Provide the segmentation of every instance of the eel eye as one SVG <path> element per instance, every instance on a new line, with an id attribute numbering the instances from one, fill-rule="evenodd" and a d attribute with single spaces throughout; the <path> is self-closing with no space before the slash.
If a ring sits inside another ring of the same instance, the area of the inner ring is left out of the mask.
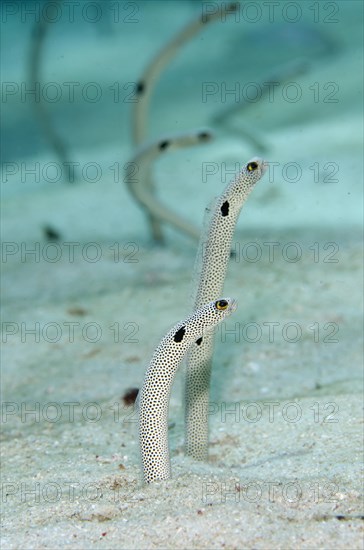
<path id="1" fill-rule="evenodd" d="M 228 306 L 228 302 L 225 300 L 220 300 L 215 302 L 215 307 L 219 310 L 226 310 Z"/>
<path id="2" fill-rule="evenodd" d="M 258 163 L 254 162 L 251 162 L 247 164 L 247 170 L 250 172 L 255 171 L 258 167 Z"/>

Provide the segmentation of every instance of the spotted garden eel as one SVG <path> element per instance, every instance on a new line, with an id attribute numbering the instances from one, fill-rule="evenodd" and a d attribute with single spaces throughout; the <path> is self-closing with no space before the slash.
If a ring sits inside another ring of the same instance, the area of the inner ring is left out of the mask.
<path id="1" fill-rule="evenodd" d="M 153 354 L 150 364 L 146 372 L 145 379 L 138 399 L 139 411 L 139 431 L 141 456 L 144 479 L 146 483 L 158 480 L 164 480 L 169 478 L 171 474 L 168 441 L 168 413 L 171 389 L 176 372 L 187 350 L 192 346 L 198 348 L 202 344 L 207 332 L 232 313 L 237 307 L 236 300 L 229 298 L 223 298 L 206 304 L 198 309 L 185 320 L 178 323 L 163 338 Z"/>
<path id="2" fill-rule="evenodd" d="M 238 10 L 239 4 L 235 2 L 216 6 L 216 11 L 200 15 L 187 24 L 171 41 L 167 43 L 151 61 L 140 78 L 136 85 L 136 100 L 134 104 L 132 122 L 133 141 L 135 146 L 139 147 L 143 145 L 147 136 L 148 115 L 151 98 L 156 84 L 160 75 L 169 62 L 173 59 L 183 45 L 190 40 L 208 24 L 220 20 L 224 21 L 226 16 Z M 154 199 L 154 192 L 150 167 L 153 157 L 149 163 L 149 169 L 141 183 L 139 197 L 134 194 L 135 198 L 143 204 L 148 214 L 148 218 L 153 238 L 156 242 L 163 242 L 163 238 L 159 214 L 162 214 L 162 221 L 170 223 L 186 234 L 198 240 L 200 232 L 190 224 L 188 224 Z M 143 183 L 150 188 L 144 193 L 141 187 Z M 137 188 L 131 188 L 132 193 Z"/>
<path id="3" fill-rule="evenodd" d="M 184 133 L 175 136 L 163 137 L 137 150 L 131 162 L 127 163 L 125 181 L 127 184 L 130 192 L 137 201 L 147 212 L 150 222 L 154 239 L 159 242 L 163 242 L 163 238 L 160 226 L 160 221 L 168 223 L 198 241 L 201 232 L 194 226 L 163 205 L 154 195 L 154 184 L 151 176 L 153 163 L 158 157 L 166 152 L 207 142 L 212 139 L 212 133 L 207 130 L 197 130 L 192 132 Z"/>
<path id="4" fill-rule="evenodd" d="M 195 292 L 194 309 L 198 309 L 203 304 L 208 301 L 216 299 L 222 294 L 231 248 L 231 244 L 234 231 L 241 209 L 255 185 L 264 174 L 268 166 L 261 158 L 252 158 L 227 186 L 221 196 L 216 199 L 202 234 L 196 260 L 195 271 L 195 276 L 197 283 Z M 188 352 L 185 391 L 185 401 L 186 405 L 185 418 L 186 425 L 185 438 L 185 453 L 199 460 L 206 460 L 208 452 L 208 421 L 209 389 L 214 338 L 212 334 L 208 334 L 203 340 L 199 346 L 195 346 Z"/>
<path id="5" fill-rule="evenodd" d="M 136 85 L 136 90 L 137 100 L 134 105 L 133 120 L 133 135 L 134 143 L 137 147 L 142 144 L 146 138 L 147 118 L 151 96 L 153 92 L 155 85 L 161 73 L 170 60 L 175 56 L 181 47 L 198 33 L 207 24 L 220 19 L 223 20 L 229 13 L 233 13 L 238 10 L 239 5 L 236 1 L 232 3 L 226 3 L 218 7 L 215 12 L 208 14 L 200 15 L 189 23 L 168 43 L 162 49 L 149 64 Z"/>

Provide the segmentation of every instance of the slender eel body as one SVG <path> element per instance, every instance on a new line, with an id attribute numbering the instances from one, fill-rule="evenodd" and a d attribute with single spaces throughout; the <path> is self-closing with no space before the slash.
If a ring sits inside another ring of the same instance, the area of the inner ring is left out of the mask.
<path id="1" fill-rule="evenodd" d="M 204 303 L 218 298 L 222 293 L 231 249 L 232 238 L 239 215 L 243 205 L 251 191 L 267 169 L 267 165 L 260 158 L 253 158 L 237 175 L 234 180 L 230 182 L 220 197 L 216 200 L 205 230 L 202 234 L 196 260 L 195 275 L 197 283 L 195 294 L 194 310 L 198 308 Z M 214 342 L 213 333 L 205 337 L 200 346 L 195 346 L 188 352 L 187 361 L 185 396 L 186 407 L 185 416 L 186 427 L 185 436 L 185 453 L 199 460 L 206 460 L 208 452 L 208 418 L 209 392 L 213 346 Z"/>
<path id="2" fill-rule="evenodd" d="M 168 43 L 163 48 L 152 60 L 144 72 L 136 86 L 136 92 L 138 100 L 134 103 L 133 124 L 133 137 L 134 143 L 137 147 L 144 142 L 147 136 L 147 125 L 149 106 L 152 94 L 156 83 L 163 70 L 171 59 L 177 54 L 181 47 L 199 33 L 204 26 L 212 22 L 220 20 L 224 21 L 227 14 L 232 13 L 238 10 L 239 5 L 236 1 L 231 3 L 225 3 L 217 8 L 214 13 L 204 15 L 200 15 L 189 23 Z"/>
<path id="3" fill-rule="evenodd" d="M 151 61 L 142 75 L 136 86 L 137 100 L 134 105 L 132 122 L 133 128 L 133 144 L 138 147 L 144 144 L 148 134 L 148 117 L 151 99 L 157 82 L 163 70 L 179 51 L 182 46 L 189 41 L 207 25 L 218 20 L 225 21 L 226 16 L 238 10 L 240 5 L 236 1 L 218 6 L 211 13 L 201 14 L 189 23 L 170 41 L 162 49 Z M 162 206 L 154 196 L 152 177 L 149 169 L 148 175 L 140 182 L 149 188 L 145 193 L 140 185 L 138 195 L 134 195 L 146 208 L 152 236 L 156 242 L 163 242 L 161 222 L 171 223 L 181 231 L 198 240 L 199 236 L 197 229 L 180 218 L 175 216 L 173 212 Z M 151 159 L 148 164 L 150 170 Z"/>
<path id="4" fill-rule="evenodd" d="M 127 165 L 126 175 L 125 180 L 132 195 L 146 211 L 150 220 L 153 236 L 156 241 L 162 241 L 163 237 L 160 227 L 160 222 L 168 223 L 191 237 L 197 241 L 200 234 L 199 229 L 188 222 L 171 210 L 156 198 L 154 194 L 154 186 L 152 178 L 152 165 L 158 157 L 170 151 L 205 143 L 212 139 L 212 135 L 210 131 L 206 130 L 198 130 L 169 137 L 163 137 L 149 144 L 138 149 L 133 158 Z"/>
<path id="5" fill-rule="evenodd" d="M 144 478 L 146 483 L 158 480 L 168 479 L 171 473 L 168 443 L 168 413 L 171 389 L 176 372 L 186 352 L 190 346 L 199 347 L 202 343 L 208 330 L 211 329 L 228 316 L 236 309 L 236 301 L 230 298 L 225 298 L 208 303 L 201 307 L 185 320 L 180 322 L 171 329 L 162 340 L 152 356 L 139 397 L 139 431 L 141 455 Z"/>

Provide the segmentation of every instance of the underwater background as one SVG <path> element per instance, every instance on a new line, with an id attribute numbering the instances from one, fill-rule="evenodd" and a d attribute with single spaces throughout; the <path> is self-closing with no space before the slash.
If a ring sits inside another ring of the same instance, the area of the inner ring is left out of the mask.
<path id="1" fill-rule="evenodd" d="M 363 41 L 363 4 L 360 0 L 242 2 L 227 14 L 215 15 L 228 2 L 170 1 L 87 1 L 1 1 L 1 90 L 2 388 L 2 548 L 362 548 L 362 401 Z M 237 299 L 240 307 L 216 333 L 210 409 L 210 458 L 206 464 L 184 457 L 183 368 L 179 370 L 172 394 L 169 417 L 173 479 L 148 487 L 142 486 L 135 410 L 129 389 L 139 388 L 154 349 L 167 330 L 190 313 L 197 240 L 163 222 L 163 244 L 153 241 L 147 214 L 130 193 L 125 174 L 137 151 L 133 131 L 140 79 L 148 64 L 189 22 L 214 16 L 175 52 L 156 80 L 147 113 L 145 145 L 183 132 L 212 131 L 213 139 L 201 145 L 165 150 L 147 170 L 157 198 L 168 209 L 203 231 L 205 209 L 240 169 L 255 155 L 269 161 L 269 170 L 251 193 L 238 221 L 224 293 Z"/>

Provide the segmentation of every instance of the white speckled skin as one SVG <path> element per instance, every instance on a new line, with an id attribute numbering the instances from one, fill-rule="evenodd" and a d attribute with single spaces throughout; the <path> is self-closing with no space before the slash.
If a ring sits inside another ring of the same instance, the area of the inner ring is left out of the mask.
<path id="1" fill-rule="evenodd" d="M 173 327 L 162 340 L 152 356 L 139 397 L 139 431 L 141 455 L 144 479 L 146 483 L 158 480 L 164 480 L 170 477 L 170 463 L 168 443 L 168 413 L 171 389 L 176 372 L 188 348 L 192 345 L 199 348 L 205 337 L 205 332 L 212 328 L 232 313 L 236 308 L 236 301 L 230 298 L 222 298 L 206 304 L 198 309 L 190 316 Z"/>
<path id="2" fill-rule="evenodd" d="M 242 207 L 255 185 L 264 174 L 268 166 L 261 158 L 252 158 L 228 185 L 220 197 L 216 200 L 211 217 L 201 238 L 197 256 L 195 277 L 198 282 L 196 289 L 194 308 L 196 309 L 208 301 L 216 299 L 222 294 L 231 248 L 232 239 L 236 224 Z M 185 435 L 185 449 L 187 454 L 199 460 L 206 460 L 208 452 L 208 414 L 209 394 L 214 338 L 212 334 L 205 338 L 200 346 L 195 346 L 188 352 L 187 363 L 185 393 L 186 410 L 185 415 L 186 428 Z"/>

